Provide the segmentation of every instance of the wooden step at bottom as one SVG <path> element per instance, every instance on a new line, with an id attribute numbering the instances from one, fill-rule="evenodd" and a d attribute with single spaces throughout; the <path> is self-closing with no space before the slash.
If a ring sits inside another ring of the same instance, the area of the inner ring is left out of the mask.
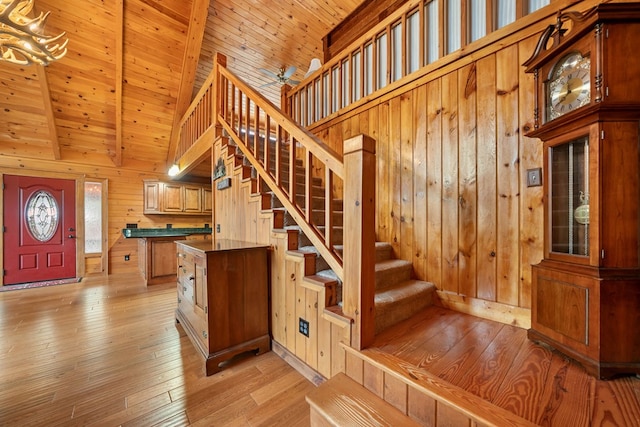
<path id="1" fill-rule="evenodd" d="M 417 280 L 407 280 L 384 290 L 376 292 L 374 300 L 375 308 L 375 332 L 378 333 L 387 328 L 412 316 L 426 307 L 432 304 L 436 288 L 434 283 Z"/>
<path id="2" fill-rule="evenodd" d="M 410 427 L 419 425 L 390 404 L 382 399 L 342 373 L 339 373 L 309 393 L 305 398 L 310 406 L 310 412 L 311 426 L 405 426 Z"/>

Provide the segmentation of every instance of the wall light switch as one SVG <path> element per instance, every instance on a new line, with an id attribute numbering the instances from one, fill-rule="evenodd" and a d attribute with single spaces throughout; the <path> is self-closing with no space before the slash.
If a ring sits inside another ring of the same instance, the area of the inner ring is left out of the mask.
<path id="1" fill-rule="evenodd" d="M 537 168 L 533 169 L 528 169 L 527 172 L 527 187 L 541 186 L 542 184 L 542 169 L 540 168 Z"/>

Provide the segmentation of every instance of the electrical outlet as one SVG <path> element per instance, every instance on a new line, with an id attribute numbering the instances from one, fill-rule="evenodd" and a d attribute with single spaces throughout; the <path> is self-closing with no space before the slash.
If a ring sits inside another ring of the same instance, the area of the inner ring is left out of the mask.
<path id="1" fill-rule="evenodd" d="M 130 255 L 128 254 L 126 255 L 124 255 L 124 261 L 130 261 Z"/>
<path id="2" fill-rule="evenodd" d="M 299 318 L 299 332 L 304 335 L 304 336 L 309 337 L 309 322 L 303 319 L 304 318 Z"/>

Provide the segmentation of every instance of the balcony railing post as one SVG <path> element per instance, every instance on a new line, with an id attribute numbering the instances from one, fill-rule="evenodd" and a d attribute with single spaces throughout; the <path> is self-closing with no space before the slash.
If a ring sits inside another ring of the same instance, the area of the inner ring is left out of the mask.
<path id="1" fill-rule="evenodd" d="M 343 289 L 343 313 L 355 320 L 352 329 L 351 348 L 362 349 L 371 344 L 375 334 L 375 309 L 374 305 L 375 283 L 375 181 L 376 173 L 375 140 L 365 135 L 361 135 L 344 141 L 344 205 L 343 210 L 345 231 L 343 261 L 344 274 Z"/>
<path id="2" fill-rule="evenodd" d="M 219 67 L 226 67 L 227 63 L 227 59 L 226 56 L 220 53 L 216 53 L 213 62 L 213 72 L 214 78 L 212 82 L 212 89 L 214 94 L 211 98 L 212 102 L 211 110 L 212 118 L 211 122 L 214 127 L 214 140 L 218 137 L 222 135 L 222 127 L 218 121 L 218 116 L 225 111 L 221 111 L 222 107 L 222 102 L 225 91 L 223 89 L 223 79 L 219 71 Z"/>
<path id="3" fill-rule="evenodd" d="M 281 111 L 282 111 L 288 115 L 293 118 L 292 103 L 290 100 L 290 93 L 292 90 L 292 86 L 286 84 L 281 87 L 281 103 L 280 107 Z M 294 120 L 295 122 L 295 117 Z"/>

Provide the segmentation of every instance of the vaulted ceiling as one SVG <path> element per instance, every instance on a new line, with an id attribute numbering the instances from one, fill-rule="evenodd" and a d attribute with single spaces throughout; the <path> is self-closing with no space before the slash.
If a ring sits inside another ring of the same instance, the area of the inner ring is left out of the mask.
<path id="1" fill-rule="evenodd" d="M 173 160 L 171 142 L 174 126 L 211 70 L 214 52 L 220 52 L 227 56 L 227 66 L 278 106 L 280 85 L 261 87 L 273 80 L 258 69 L 262 68 L 276 72 L 282 67 L 294 66 L 298 68 L 292 78 L 300 81 L 313 57 L 322 58 L 322 38 L 358 5 L 359 0 L 35 0 L 35 12 L 52 11 L 46 26 L 47 35 L 65 31 L 69 40 L 67 56 L 45 67 L 36 65 L 22 66 L 0 61 L 0 154 L 30 159 L 44 159 L 111 167 L 115 166 L 163 172 Z"/>

